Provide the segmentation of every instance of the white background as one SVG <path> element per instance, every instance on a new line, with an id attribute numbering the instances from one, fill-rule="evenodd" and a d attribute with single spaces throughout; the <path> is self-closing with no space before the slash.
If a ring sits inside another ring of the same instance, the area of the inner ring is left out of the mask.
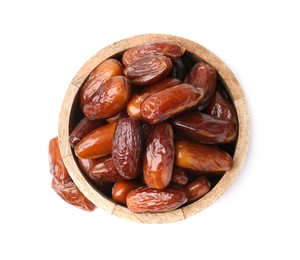
<path id="1" fill-rule="evenodd" d="M 1 102 L 0 152 L 1 168 L 0 197 L 0 259 L 207 259 L 299 259 L 300 224 L 299 151 L 299 70 L 300 50 L 299 30 L 300 18 L 298 1 L 158 1 L 154 0 L 148 1 L 15 1 L 0 2 L 0 48 Z M 129 222 L 110 215 L 99 209 L 90 214 L 69 205 L 59 198 L 50 187 L 51 178 L 48 163 L 48 141 L 57 135 L 58 117 L 63 97 L 72 78 L 82 65 L 99 50 L 116 41 L 143 33 L 164 33 L 178 35 L 200 43 L 220 57 L 236 75 L 248 99 L 251 116 L 251 143 L 245 164 L 233 185 L 217 202 L 197 215 L 181 222 L 161 225 L 148 225 Z"/>

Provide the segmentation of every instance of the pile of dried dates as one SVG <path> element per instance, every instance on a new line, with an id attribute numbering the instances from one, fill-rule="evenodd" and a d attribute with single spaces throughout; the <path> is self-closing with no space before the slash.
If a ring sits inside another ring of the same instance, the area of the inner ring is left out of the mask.
<path id="1" fill-rule="evenodd" d="M 198 62 L 180 45 L 170 42 L 157 42 L 138 46 L 127 50 L 119 56 L 105 60 L 94 69 L 82 85 L 79 94 L 78 110 L 81 118 L 74 126 L 70 135 L 70 143 L 78 160 L 78 165 L 89 180 L 97 189 L 117 203 L 126 206 L 132 211 L 138 213 L 148 212 L 153 213 L 171 211 L 196 200 L 207 194 L 233 164 L 232 156 L 234 152 L 238 131 L 238 123 L 236 111 L 222 84 L 218 79 L 216 70 L 209 64 L 202 61 Z M 78 189 L 71 179 L 63 163 L 58 147 L 57 138 L 50 140 L 50 165 L 53 176 L 52 188 L 67 202 L 87 210 L 93 210 L 94 206 Z"/>

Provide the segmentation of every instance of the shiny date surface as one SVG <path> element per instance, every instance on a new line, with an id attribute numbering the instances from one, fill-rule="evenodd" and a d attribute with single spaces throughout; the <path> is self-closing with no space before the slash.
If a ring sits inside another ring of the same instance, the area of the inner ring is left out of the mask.
<path id="1" fill-rule="evenodd" d="M 181 46 L 177 44 L 168 42 L 156 42 L 158 43 L 153 43 L 142 45 L 137 46 L 129 49 L 123 54 L 122 58 L 122 62 L 125 66 L 133 62 L 137 59 L 151 54 L 152 55 L 163 55 L 175 60 L 180 57 L 184 53 L 185 49 Z"/>
<path id="2" fill-rule="evenodd" d="M 141 123 L 137 119 L 131 118 L 123 118 L 118 121 L 116 127 L 114 134 L 112 146 L 112 157 L 119 173 L 126 179 L 131 179 L 135 178 L 139 175 L 140 171 L 141 162 L 142 156 L 142 132 Z"/>
<path id="3" fill-rule="evenodd" d="M 222 120 L 216 119 L 209 115 L 198 112 L 190 112 L 174 118 L 172 121 L 172 125 L 190 139 L 197 142 L 208 144 L 222 144 L 226 143 L 231 142 L 229 137 L 230 131 L 230 126 L 229 122 Z"/>
<path id="4" fill-rule="evenodd" d="M 112 189 L 112 196 L 113 200 L 124 205 L 126 205 L 126 197 L 128 194 L 130 192 L 135 189 L 136 189 L 142 185 L 136 181 L 126 180 L 120 180 L 115 183 Z"/>
<path id="5" fill-rule="evenodd" d="M 68 203 L 81 209 L 88 211 L 92 211 L 95 209 L 95 205 L 85 197 L 82 193 L 74 183 L 73 181 L 70 181 L 66 183 L 62 183 L 55 178 L 54 179 L 53 177 L 51 186 L 56 193 L 64 200 Z"/>
<path id="6" fill-rule="evenodd" d="M 175 116 L 194 107 L 202 100 L 203 96 L 203 92 L 197 90 L 196 88 L 189 84 L 182 84 L 173 86 L 158 92 L 152 95 L 142 102 L 141 107 L 141 113 L 143 120 L 150 124 L 154 124 Z"/>
<path id="7" fill-rule="evenodd" d="M 206 110 L 206 113 L 217 119 L 224 120 L 228 122 L 229 122 L 230 126 L 229 134 L 227 138 L 227 143 L 231 143 L 235 141 L 237 137 L 238 133 L 238 120 L 236 111 L 234 106 L 231 102 L 225 95 L 222 91 L 218 89 L 212 99 L 210 104 L 209 105 Z"/>
<path id="8" fill-rule="evenodd" d="M 131 86 L 127 78 L 122 76 L 116 76 L 109 79 L 99 87 L 97 91 L 86 101 L 83 108 L 83 112 L 90 120 L 103 119 L 109 118 L 117 114 L 123 110 L 126 106 L 129 101 L 131 94 Z"/>
<path id="9" fill-rule="evenodd" d="M 147 98 L 153 94 L 165 89 L 169 87 L 177 85 L 181 83 L 181 81 L 177 79 L 173 78 L 165 78 L 159 82 L 146 88 L 144 90 L 134 94 L 131 98 L 127 106 L 127 112 L 129 116 L 141 119 L 141 110 L 140 112 L 141 107 L 141 103 Z"/>
<path id="10" fill-rule="evenodd" d="M 143 165 L 143 175 L 145 183 L 150 187 L 158 189 L 162 189 L 166 187 L 170 182 L 173 170 L 174 158 L 174 153 L 173 131 L 171 125 L 166 123 L 162 123 L 153 127 L 152 132 L 147 144 L 144 156 Z"/>
<path id="11" fill-rule="evenodd" d="M 202 197 L 210 191 L 211 184 L 206 176 L 200 176 L 195 180 L 188 184 L 186 187 L 188 199 L 189 202 L 194 201 Z"/>
<path id="12" fill-rule="evenodd" d="M 67 182 L 71 180 L 71 179 L 67 170 L 64 164 L 60 151 L 58 141 L 58 137 L 54 137 L 56 138 L 51 139 L 49 143 L 49 160 L 50 172 L 58 181 L 63 182 Z"/>
<path id="13" fill-rule="evenodd" d="M 123 66 L 118 60 L 114 59 L 108 59 L 104 61 L 93 70 L 86 81 L 81 88 L 79 102 L 80 100 L 80 107 L 83 108 L 83 107 L 86 102 L 98 89 L 101 85 L 103 83 L 110 78 L 115 76 L 122 75 L 124 67 Z"/>
<path id="14" fill-rule="evenodd" d="M 215 92 L 217 75 L 216 70 L 210 65 L 206 63 L 202 62 L 195 64 L 187 76 L 185 82 L 186 82 L 192 85 L 198 89 L 200 89 L 204 91 L 204 96 L 201 102 L 198 107 L 199 112 L 200 111 L 207 107 Z"/>
<path id="15" fill-rule="evenodd" d="M 162 56 L 147 55 L 149 56 L 142 57 L 137 59 L 133 62 L 126 66 L 124 70 L 124 75 L 130 80 L 133 85 L 142 86 L 156 83 L 168 75 L 172 68 L 172 62 L 168 57 Z"/>
<path id="16" fill-rule="evenodd" d="M 187 201 L 187 194 L 185 189 L 181 187 L 168 187 L 162 190 L 155 189 L 148 187 L 144 186 L 136 189 L 132 191 L 127 195 L 126 202 L 129 209 L 134 212 L 139 213 L 147 213 L 145 212 L 153 213 L 166 212 L 174 210 L 178 208 L 182 205 Z"/>
<path id="17" fill-rule="evenodd" d="M 86 117 L 83 117 L 82 119 L 76 126 L 70 135 L 69 140 L 71 147 L 73 148 L 89 133 L 99 127 L 105 124 L 105 121 L 103 120 L 90 120 Z"/>
<path id="18" fill-rule="evenodd" d="M 97 183 L 108 183 L 106 182 L 112 183 L 124 179 L 118 172 L 113 160 L 111 156 L 110 155 L 105 157 L 99 158 L 93 160 L 96 160 L 94 164 L 87 174 L 91 179 Z"/>
<path id="19" fill-rule="evenodd" d="M 88 159 L 102 157 L 107 155 L 111 153 L 112 149 L 112 141 L 116 123 L 111 123 L 113 124 L 107 124 L 96 129 L 83 138 L 76 146 L 75 148 L 75 152 L 76 156 L 81 158 L 84 159 Z"/>
<path id="20" fill-rule="evenodd" d="M 197 174 L 205 172 L 205 174 L 222 174 L 228 170 L 232 167 L 233 163 L 232 157 L 226 152 L 217 147 L 198 143 L 194 143 L 189 141 L 180 141 L 175 144 L 175 164 L 179 167 L 189 170 Z"/>

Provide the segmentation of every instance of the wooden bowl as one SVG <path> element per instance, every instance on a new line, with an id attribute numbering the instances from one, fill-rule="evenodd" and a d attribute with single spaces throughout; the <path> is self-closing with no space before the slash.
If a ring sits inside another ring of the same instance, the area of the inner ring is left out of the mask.
<path id="1" fill-rule="evenodd" d="M 88 60 L 77 73 L 70 84 L 62 104 L 59 121 L 59 130 L 58 134 L 61 153 L 65 164 L 72 179 L 85 196 L 97 206 L 114 215 L 129 220 L 144 223 L 167 223 L 182 220 L 194 215 L 209 206 L 221 196 L 229 187 L 239 172 L 244 162 L 249 143 L 249 114 L 244 94 L 237 80 L 234 75 L 221 59 L 205 48 L 197 43 L 187 39 L 171 35 L 159 34 L 145 34 L 122 40 L 111 45 L 101 50 Z M 96 190 L 92 184 L 88 181 L 78 166 L 74 155 L 69 144 L 69 135 L 75 123 L 78 104 L 78 93 L 81 86 L 87 77 L 96 66 L 108 58 L 117 56 L 129 48 L 142 44 L 160 41 L 170 41 L 175 42 L 185 47 L 186 51 L 192 55 L 195 60 L 202 60 L 210 64 L 217 70 L 219 78 L 227 90 L 235 106 L 237 112 L 239 124 L 239 132 L 236 146 L 233 158 L 234 164 L 233 168 L 226 172 L 216 185 L 212 189 L 208 194 L 193 203 L 170 212 L 164 213 L 134 213 L 125 207 L 115 203 L 112 200 Z"/>

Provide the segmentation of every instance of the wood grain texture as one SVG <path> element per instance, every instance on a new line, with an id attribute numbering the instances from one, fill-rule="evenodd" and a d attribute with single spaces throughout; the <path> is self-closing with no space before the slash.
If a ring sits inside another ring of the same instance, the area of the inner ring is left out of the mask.
<path id="1" fill-rule="evenodd" d="M 65 164 L 73 180 L 80 190 L 98 207 L 116 216 L 132 221 L 143 223 L 167 223 L 182 220 L 198 213 L 202 210 L 206 208 L 219 198 L 230 186 L 238 174 L 244 162 L 249 145 L 250 131 L 249 114 L 246 100 L 243 91 L 234 75 L 224 62 L 206 48 L 195 42 L 178 36 L 163 34 L 147 34 L 136 36 L 116 42 L 98 52 L 85 63 L 72 80 L 65 96 L 60 113 L 58 134 L 61 153 Z M 80 87 L 86 78 L 96 66 L 106 59 L 122 52 L 129 48 L 142 44 L 159 41 L 169 41 L 177 43 L 185 47 L 186 51 L 190 52 L 202 60 L 212 65 L 217 71 L 228 92 L 232 99 L 237 111 L 239 126 L 239 132 L 236 149 L 233 159 L 234 163 L 233 168 L 227 171 L 215 187 L 205 196 L 191 204 L 171 212 L 154 214 L 150 213 L 137 214 L 132 212 L 125 207 L 116 204 L 95 190 L 83 175 L 76 162 L 69 143 L 70 125 L 71 114 L 75 105 L 78 92 Z"/>

